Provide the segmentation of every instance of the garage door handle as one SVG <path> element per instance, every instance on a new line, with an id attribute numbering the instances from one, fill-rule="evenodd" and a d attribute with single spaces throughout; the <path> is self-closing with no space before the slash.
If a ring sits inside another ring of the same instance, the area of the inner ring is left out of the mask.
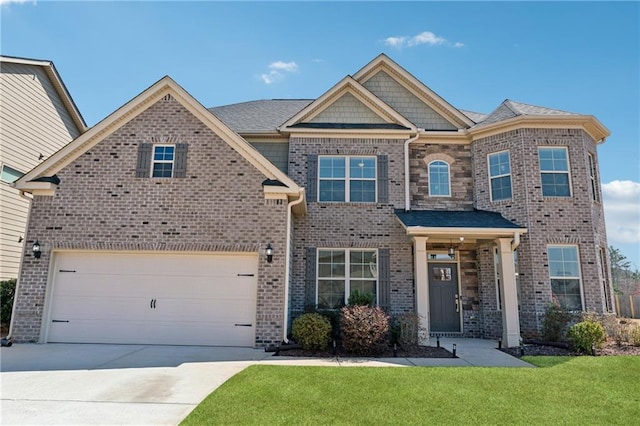
<path id="1" fill-rule="evenodd" d="M 242 277 L 252 277 L 255 275 L 253 274 L 237 274 L 237 276 Z"/>
<path id="2" fill-rule="evenodd" d="M 251 327 L 253 325 L 251 324 L 242 323 L 240 324 L 236 323 L 235 326 L 247 327 Z"/>
<path id="3" fill-rule="evenodd" d="M 55 320 L 55 319 L 51 321 L 54 323 L 68 323 L 71 321 L 67 320 Z"/>
<path id="4" fill-rule="evenodd" d="M 151 299 L 150 304 L 150 308 L 155 310 L 156 306 L 157 299 Z"/>

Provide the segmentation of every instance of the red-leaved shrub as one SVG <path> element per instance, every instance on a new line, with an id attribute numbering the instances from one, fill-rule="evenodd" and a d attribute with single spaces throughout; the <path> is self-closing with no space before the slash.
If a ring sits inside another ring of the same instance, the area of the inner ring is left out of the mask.
<path id="1" fill-rule="evenodd" d="M 346 306 L 341 309 L 340 320 L 342 341 L 342 345 L 345 351 L 357 355 L 371 355 L 379 351 L 385 343 L 389 330 L 389 317 L 380 307 L 362 306 Z"/>

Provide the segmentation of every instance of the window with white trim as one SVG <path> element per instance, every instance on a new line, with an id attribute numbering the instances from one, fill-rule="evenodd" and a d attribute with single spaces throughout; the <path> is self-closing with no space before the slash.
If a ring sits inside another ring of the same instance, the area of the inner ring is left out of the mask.
<path id="1" fill-rule="evenodd" d="M 318 177 L 319 181 L 318 190 L 318 200 L 322 202 L 376 202 L 376 156 L 319 156 Z"/>
<path id="2" fill-rule="evenodd" d="M 579 262 L 578 247 L 570 245 L 560 246 L 553 246 L 551 245 L 547 247 L 549 273 L 551 285 L 552 297 L 553 302 L 568 310 L 577 311 L 581 311 L 583 306 L 582 302 L 581 281 Z"/>
<path id="3" fill-rule="evenodd" d="M 13 183 L 25 174 L 17 170 L 6 165 L 2 165 L 2 168 L 0 174 L 0 181 L 7 183 Z"/>
<path id="4" fill-rule="evenodd" d="M 356 290 L 374 295 L 376 303 L 378 299 L 378 277 L 377 250 L 345 249 L 318 249 L 317 256 L 317 283 L 316 292 L 317 298 L 316 303 L 318 308 L 331 309 L 336 309 L 347 304 L 350 295 Z"/>
<path id="5" fill-rule="evenodd" d="M 447 197 L 451 195 L 450 184 L 450 165 L 446 162 L 441 160 L 431 161 L 428 165 L 429 183 L 429 196 L 440 196 Z"/>
<path id="6" fill-rule="evenodd" d="M 175 145 L 154 145 L 153 149 L 152 166 L 152 170 L 151 177 L 167 177 L 169 178 L 173 176 L 175 153 Z"/>
<path id="7" fill-rule="evenodd" d="M 538 147 L 542 189 L 543 196 L 554 197 L 571 197 L 568 152 L 566 147 Z"/>
<path id="8" fill-rule="evenodd" d="M 591 186 L 592 200 L 596 202 L 600 202 L 599 186 L 597 178 L 596 165 L 594 156 L 590 153 L 588 153 L 588 161 L 590 182 Z"/>
<path id="9" fill-rule="evenodd" d="M 490 192 L 492 201 L 506 200 L 512 198 L 511 174 L 510 167 L 510 154 L 508 150 L 487 155 L 488 159 L 490 183 Z"/>

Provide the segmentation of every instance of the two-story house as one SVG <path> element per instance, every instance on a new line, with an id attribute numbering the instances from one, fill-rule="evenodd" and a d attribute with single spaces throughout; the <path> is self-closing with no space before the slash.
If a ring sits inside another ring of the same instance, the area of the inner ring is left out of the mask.
<path id="1" fill-rule="evenodd" d="M 345 304 L 354 289 L 375 294 L 377 304 L 393 314 L 416 311 L 428 333 L 502 339 L 506 346 L 518 346 L 521 337 L 538 333 L 544 311 L 552 301 L 573 310 L 612 311 L 604 221 L 597 164 L 597 147 L 610 133 L 596 118 L 506 100 L 488 115 L 457 109 L 383 54 L 314 100 L 262 100 L 206 109 L 171 79 L 163 78 L 16 182 L 17 188 L 35 195 L 11 333 L 17 341 L 139 343 L 265 346 L 286 340 L 292 318 L 311 308 L 333 309 Z M 37 241 L 40 248 L 36 258 L 30 246 Z"/>
<path id="2" fill-rule="evenodd" d="M 0 280 L 17 279 L 19 269 L 30 203 L 29 197 L 22 196 L 18 190 L 10 187 L 12 183 L 52 154 L 77 137 L 86 129 L 86 125 L 55 67 L 51 61 L 4 56 L 0 56 Z"/>

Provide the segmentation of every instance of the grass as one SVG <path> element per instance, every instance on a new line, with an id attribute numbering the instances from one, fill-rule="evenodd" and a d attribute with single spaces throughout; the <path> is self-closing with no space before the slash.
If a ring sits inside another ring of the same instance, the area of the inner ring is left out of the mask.
<path id="1" fill-rule="evenodd" d="M 232 378 L 211 394 L 184 420 L 183 425 L 223 424 L 296 424 L 369 424 L 374 425 L 439 424 L 630 424 L 640 419 L 640 357 L 622 357 L 530 357 L 525 360 L 543 368 L 529 369 L 503 368 L 459 368 L 451 367 L 411 368 L 251 366 Z"/>

